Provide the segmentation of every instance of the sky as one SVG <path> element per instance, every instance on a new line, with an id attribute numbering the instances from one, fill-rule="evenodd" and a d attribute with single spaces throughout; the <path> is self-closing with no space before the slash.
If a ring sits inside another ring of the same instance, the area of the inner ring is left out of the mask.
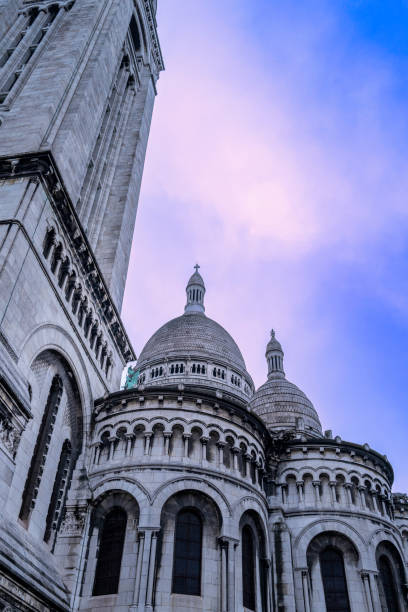
<path id="1" fill-rule="evenodd" d="M 238 344 L 257 388 L 266 380 L 265 347 L 273 327 L 284 349 L 286 377 L 300 387 L 312 401 L 325 428 L 349 441 L 369 445 L 389 458 L 395 470 L 394 491 L 408 491 L 408 201 L 408 0 L 159 0 L 157 17 L 159 35 L 166 68 L 159 78 L 122 314 L 137 355 L 157 328 L 184 311 L 186 283 L 197 262 L 206 284 L 206 313 L 229 331 Z"/>

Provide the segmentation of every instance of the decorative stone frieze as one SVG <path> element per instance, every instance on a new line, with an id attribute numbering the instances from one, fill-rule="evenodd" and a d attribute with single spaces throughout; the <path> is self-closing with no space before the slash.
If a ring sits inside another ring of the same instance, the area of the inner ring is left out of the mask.
<path id="1" fill-rule="evenodd" d="M 7 576 L 0 570 L 0 603 L 4 603 L 5 607 L 1 609 L 4 611 L 9 610 L 11 612 L 20 611 L 27 612 L 31 611 L 40 612 L 50 612 L 50 608 L 46 605 L 32 593 L 21 586 L 16 582 Z"/>
<path id="2" fill-rule="evenodd" d="M 59 532 L 59 536 L 81 536 L 86 522 L 87 506 L 77 506 L 75 507 L 67 507 L 64 518 L 61 525 Z"/>
<path id="3" fill-rule="evenodd" d="M 35 155 L 24 155 L 17 158 L 0 158 L 0 180 L 5 180 L 23 177 L 39 177 L 48 196 L 57 218 L 64 229 L 64 233 L 72 248 L 72 252 L 76 254 L 77 262 L 83 274 L 88 280 L 90 293 L 97 306 L 97 311 L 108 328 L 117 349 L 125 361 L 135 360 L 134 352 L 124 328 L 118 311 L 113 301 L 89 244 L 85 233 L 78 219 L 74 208 L 63 186 L 57 170 L 50 153 L 39 153 Z"/>
<path id="4" fill-rule="evenodd" d="M 8 391 L 5 385 L 0 381 L 0 446 L 10 458 L 14 460 L 16 455 L 22 433 L 25 428 L 29 417 L 28 413 L 24 410 Z"/>

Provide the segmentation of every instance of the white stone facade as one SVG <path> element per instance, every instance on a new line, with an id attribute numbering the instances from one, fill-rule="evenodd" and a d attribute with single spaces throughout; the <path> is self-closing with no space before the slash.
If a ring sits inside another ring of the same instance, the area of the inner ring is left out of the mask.
<path id="1" fill-rule="evenodd" d="M 186 311 L 153 334 L 128 377 L 126 389 L 118 390 L 122 369 L 135 357 L 119 315 L 157 79 L 163 64 L 157 37 L 154 0 L 0 0 L 0 504 L 0 609 L 45 612 L 71 610 L 217 612 L 403 612 L 407 610 L 408 496 L 391 492 L 393 472 L 386 458 L 368 447 L 323 434 L 317 412 L 305 394 L 285 378 L 282 347 L 273 335 L 267 346 L 268 381 L 256 392 L 238 346 L 225 329 L 204 314 L 205 285 L 197 267 L 188 284 Z M 195 526 L 195 548 L 178 530 L 185 512 Z"/>

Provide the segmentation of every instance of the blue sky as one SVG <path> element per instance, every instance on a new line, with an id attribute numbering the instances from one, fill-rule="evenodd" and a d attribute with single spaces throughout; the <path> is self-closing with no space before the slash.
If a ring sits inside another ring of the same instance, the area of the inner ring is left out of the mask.
<path id="1" fill-rule="evenodd" d="M 207 286 L 206 313 L 225 326 L 237 341 L 257 387 L 266 379 L 265 347 L 272 326 L 284 348 L 286 376 L 306 392 L 319 412 L 324 427 L 350 441 L 366 443 L 389 457 L 396 472 L 395 490 L 408 490 L 406 443 L 408 428 L 408 271 L 408 171 L 408 2 L 288 0 L 159 0 L 158 27 L 166 68 L 159 80 L 123 311 L 124 318 L 137 353 L 159 325 L 183 312 L 185 284 L 197 260 Z"/>

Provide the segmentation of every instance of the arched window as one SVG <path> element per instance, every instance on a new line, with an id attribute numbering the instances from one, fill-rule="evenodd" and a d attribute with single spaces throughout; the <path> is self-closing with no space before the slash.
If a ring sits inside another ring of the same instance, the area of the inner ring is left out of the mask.
<path id="1" fill-rule="evenodd" d="M 30 467 L 27 477 L 25 485 L 19 517 L 23 521 L 28 521 L 32 510 L 34 508 L 50 444 L 63 389 L 62 379 L 59 375 L 55 375 L 52 381 L 44 413 L 38 435 Z"/>
<path id="2" fill-rule="evenodd" d="M 172 592 L 181 594 L 192 595 L 201 595 L 201 568 L 202 546 L 202 521 L 199 515 L 195 511 L 187 509 L 179 511 L 176 522 L 174 552 L 173 581 Z"/>
<path id="3" fill-rule="evenodd" d="M 344 565 L 343 556 L 341 552 L 332 547 L 328 547 L 320 553 L 320 564 L 327 612 L 350 612 L 350 607 Z"/>
<path id="4" fill-rule="evenodd" d="M 134 46 L 134 50 L 139 53 L 141 46 L 141 45 L 138 27 L 137 28 L 137 23 L 135 18 L 133 14 L 130 23 L 130 33 L 132 41 Z"/>
<path id="5" fill-rule="evenodd" d="M 122 556 L 126 530 L 127 518 L 126 512 L 120 508 L 115 508 L 108 513 L 104 521 L 99 546 L 99 550 L 93 592 L 94 596 L 113 594 L 118 592 Z"/>
<path id="6" fill-rule="evenodd" d="M 244 607 L 251 610 L 255 610 L 255 556 L 254 545 L 255 539 L 251 528 L 247 525 L 245 525 L 242 530 L 242 577 L 243 599 L 243 603 Z"/>
<path id="7" fill-rule="evenodd" d="M 396 591 L 394 579 L 390 563 L 388 559 L 385 555 L 382 555 L 379 560 L 379 569 L 380 577 L 383 588 L 388 611 L 391 612 L 398 612 L 399 609 L 397 592 Z"/>
<path id="8" fill-rule="evenodd" d="M 44 537 L 45 542 L 49 542 L 52 534 L 57 529 L 60 516 L 63 509 L 65 496 L 67 491 L 70 474 L 70 466 L 72 450 L 71 444 L 69 440 L 65 440 L 61 452 L 54 483 L 46 520 L 46 527 Z"/>

